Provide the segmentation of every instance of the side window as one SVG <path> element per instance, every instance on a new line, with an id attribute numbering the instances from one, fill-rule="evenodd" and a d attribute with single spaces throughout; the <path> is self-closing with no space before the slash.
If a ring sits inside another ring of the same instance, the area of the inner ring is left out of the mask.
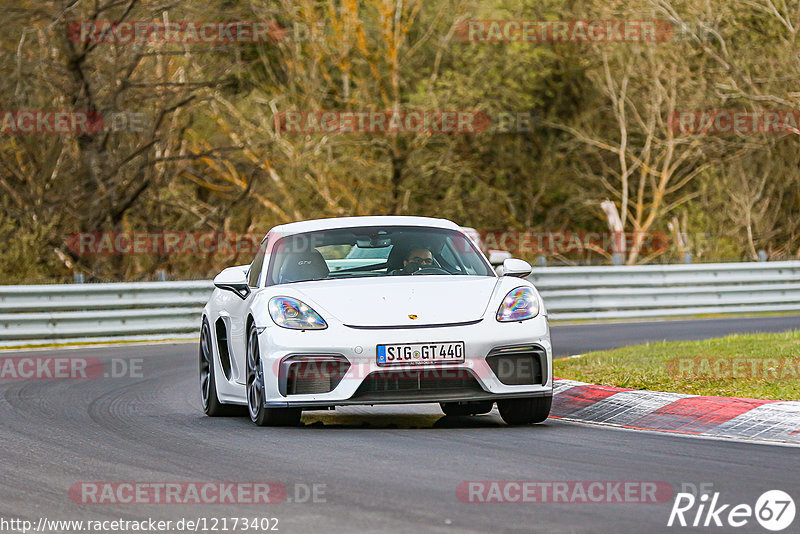
<path id="1" fill-rule="evenodd" d="M 251 265 L 248 276 L 248 285 L 251 287 L 257 287 L 259 278 L 262 270 L 266 251 L 267 239 L 265 238 L 262 242 Z"/>

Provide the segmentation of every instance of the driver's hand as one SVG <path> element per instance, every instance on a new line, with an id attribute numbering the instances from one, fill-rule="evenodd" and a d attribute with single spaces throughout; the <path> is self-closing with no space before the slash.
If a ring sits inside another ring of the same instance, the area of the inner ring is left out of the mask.
<path id="1" fill-rule="evenodd" d="M 403 273 L 407 274 L 411 274 L 423 268 L 423 265 L 419 263 L 415 262 L 409 262 L 402 269 Z"/>

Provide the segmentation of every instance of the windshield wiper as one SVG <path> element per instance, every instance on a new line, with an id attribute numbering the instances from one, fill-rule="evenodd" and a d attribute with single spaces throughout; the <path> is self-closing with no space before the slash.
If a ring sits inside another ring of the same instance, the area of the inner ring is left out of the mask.
<path id="1" fill-rule="evenodd" d="M 372 269 L 387 267 L 389 262 L 384 262 L 382 263 L 376 264 L 356 267 L 344 269 L 341 269 L 333 272 L 337 273 L 341 273 L 356 272 L 374 270 Z"/>

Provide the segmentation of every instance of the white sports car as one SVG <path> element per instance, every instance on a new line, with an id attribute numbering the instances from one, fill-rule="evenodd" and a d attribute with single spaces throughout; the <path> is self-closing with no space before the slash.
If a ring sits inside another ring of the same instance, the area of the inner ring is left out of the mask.
<path id="1" fill-rule="evenodd" d="M 226 268 L 213 280 L 216 288 L 203 311 L 200 347 L 200 382 L 203 408 L 208 416 L 233 415 L 247 406 L 251 420 L 258 425 L 297 425 L 303 410 L 323 410 L 345 405 L 438 402 L 446 415 L 472 415 L 488 413 L 496 401 L 501 417 L 509 424 L 539 423 L 548 417 L 552 399 L 552 353 L 546 311 L 539 293 L 525 277 L 532 271 L 528 262 L 508 258 L 503 265 L 505 276 L 498 277 L 487 260 L 459 226 L 447 220 L 418 217 L 383 216 L 338 218 L 297 222 L 274 227 L 264 238 L 251 265 Z"/>

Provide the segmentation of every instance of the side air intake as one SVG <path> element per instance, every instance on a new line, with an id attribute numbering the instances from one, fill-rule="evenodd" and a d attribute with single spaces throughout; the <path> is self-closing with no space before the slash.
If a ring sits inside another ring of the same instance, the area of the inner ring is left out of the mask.
<path id="1" fill-rule="evenodd" d="M 504 385 L 532 385 L 539 384 L 543 385 L 547 383 L 546 350 L 538 345 L 528 346 L 497 348 L 490 352 L 486 359 L 492 371 Z"/>
<path id="2" fill-rule="evenodd" d="M 331 392 L 337 387 L 350 367 L 350 362 L 342 355 L 293 355 L 281 361 L 278 379 L 279 390 L 282 395 L 319 394 Z"/>

